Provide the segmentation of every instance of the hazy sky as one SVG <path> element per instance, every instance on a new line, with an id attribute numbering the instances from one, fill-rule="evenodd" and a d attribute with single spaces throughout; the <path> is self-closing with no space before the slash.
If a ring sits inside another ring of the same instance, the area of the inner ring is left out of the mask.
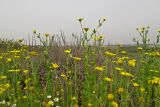
<path id="1" fill-rule="evenodd" d="M 100 29 L 100 33 L 107 35 L 105 38 L 106 42 L 115 43 L 126 43 L 124 44 L 133 43 L 131 38 L 135 37 L 139 37 L 136 28 L 143 26 L 151 26 L 150 32 L 150 36 L 153 40 L 157 31 L 160 27 L 160 0 L 0 0 L 0 37 L 17 38 L 21 37 L 23 38 L 27 38 L 28 32 L 31 36 L 33 28 L 38 30 L 38 31 L 43 33 L 47 32 L 52 34 L 55 33 L 59 33 L 60 30 L 63 30 L 66 36 L 71 35 L 71 33 L 80 33 L 80 27 L 77 18 L 82 17 L 86 20 L 84 20 L 85 27 L 89 27 L 93 28 L 97 23 L 98 19 L 103 17 L 107 18 L 107 20 L 103 27 Z"/>

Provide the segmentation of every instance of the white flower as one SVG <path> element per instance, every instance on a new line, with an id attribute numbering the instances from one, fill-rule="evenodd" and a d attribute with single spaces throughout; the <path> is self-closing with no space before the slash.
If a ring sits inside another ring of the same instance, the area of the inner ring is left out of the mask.
<path id="1" fill-rule="evenodd" d="M 57 97 L 55 97 L 54 100 L 55 102 L 59 102 L 59 98 Z"/>
<path id="2" fill-rule="evenodd" d="M 53 96 L 49 95 L 48 94 L 47 98 L 51 98 Z"/>

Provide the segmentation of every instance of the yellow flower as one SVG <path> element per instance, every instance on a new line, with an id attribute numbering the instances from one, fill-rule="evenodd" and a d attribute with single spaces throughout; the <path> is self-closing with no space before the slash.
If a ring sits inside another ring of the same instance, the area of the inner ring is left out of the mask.
<path id="1" fill-rule="evenodd" d="M 46 107 L 51 107 L 55 104 L 54 103 L 53 101 L 48 101 L 48 104 L 47 102 Z"/>
<path id="2" fill-rule="evenodd" d="M 123 64 L 123 59 L 122 58 L 118 58 L 117 63 L 118 64 L 120 65 Z"/>
<path id="3" fill-rule="evenodd" d="M 116 67 L 115 66 L 115 70 L 120 71 L 122 71 L 122 68 Z"/>
<path id="4" fill-rule="evenodd" d="M 23 99 L 27 99 L 27 96 L 22 96 Z"/>
<path id="5" fill-rule="evenodd" d="M 7 58 L 6 61 L 7 62 L 11 62 L 13 60 L 11 58 Z"/>
<path id="6" fill-rule="evenodd" d="M 81 59 L 82 58 L 76 57 L 71 57 L 76 61 L 80 61 Z"/>
<path id="7" fill-rule="evenodd" d="M 124 71 L 122 71 L 119 73 L 123 76 L 132 77 L 134 77 L 132 74 Z"/>
<path id="8" fill-rule="evenodd" d="M 1 77 L 0 75 L 0 79 L 6 79 L 8 77 L 3 75 Z"/>
<path id="9" fill-rule="evenodd" d="M 61 78 L 62 76 L 66 81 L 67 77 L 65 74 L 64 74 L 61 74 Z"/>
<path id="10" fill-rule="evenodd" d="M 112 101 L 111 106 L 114 107 L 118 107 L 118 103 L 117 103 L 114 101 Z"/>
<path id="11" fill-rule="evenodd" d="M 126 54 L 126 51 L 121 51 L 121 54 Z"/>
<path id="12" fill-rule="evenodd" d="M 118 93 L 123 93 L 124 91 L 124 89 L 120 87 L 118 89 Z"/>
<path id="13" fill-rule="evenodd" d="M 144 103 L 144 99 L 145 101 L 144 97 L 139 97 L 138 101 L 139 99 L 139 102 Z"/>
<path id="14" fill-rule="evenodd" d="M 30 54 L 28 55 L 33 56 L 37 56 L 38 54 L 34 51 L 28 53 Z"/>
<path id="15" fill-rule="evenodd" d="M 160 78 L 156 77 L 151 78 L 153 79 L 148 80 L 148 84 L 159 85 L 160 85 Z"/>
<path id="16" fill-rule="evenodd" d="M 104 71 L 104 67 L 102 66 L 97 66 L 96 65 L 95 70 L 100 71 Z"/>
<path id="17" fill-rule="evenodd" d="M 103 79 L 106 81 L 109 82 L 113 81 L 112 80 L 112 79 L 107 77 Z"/>
<path id="18" fill-rule="evenodd" d="M 132 59 L 128 61 L 128 66 L 133 67 L 137 66 L 136 65 L 136 60 L 134 59 Z"/>
<path id="19" fill-rule="evenodd" d="M 109 57 L 113 57 L 117 55 L 108 51 L 107 52 L 106 50 L 105 55 Z"/>
<path id="20" fill-rule="evenodd" d="M 144 49 L 142 47 L 138 47 L 137 50 L 138 51 L 140 51 Z"/>
<path id="21" fill-rule="evenodd" d="M 144 87 L 140 87 L 140 89 L 141 93 L 145 92 L 145 88 Z"/>
<path id="22" fill-rule="evenodd" d="M 108 100 L 113 100 L 114 98 L 113 94 L 107 94 Z"/>
<path id="23" fill-rule="evenodd" d="M 56 69 L 59 68 L 59 65 L 55 63 L 52 63 L 51 69 L 52 68 Z"/>
<path id="24" fill-rule="evenodd" d="M 30 70 L 24 70 L 23 73 L 27 74 L 29 71 Z"/>
<path id="25" fill-rule="evenodd" d="M 12 70 L 8 70 L 8 72 L 12 72 L 16 73 L 20 72 L 20 69 L 10 69 Z"/>
<path id="26" fill-rule="evenodd" d="M 139 87 L 139 84 L 137 83 L 133 83 L 134 88 L 135 87 Z"/>
<path id="27" fill-rule="evenodd" d="M 76 100 L 76 97 L 72 97 L 71 100 Z"/>
<path id="28" fill-rule="evenodd" d="M 92 103 L 88 103 L 88 107 L 92 107 L 93 104 Z"/>
<path id="29" fill-rule="evenodd" d="M 66 49 L 68 50 L 64 50 L 64 51 L 66 54 L 70 54 L 71 53 L 71 49 Z"/>

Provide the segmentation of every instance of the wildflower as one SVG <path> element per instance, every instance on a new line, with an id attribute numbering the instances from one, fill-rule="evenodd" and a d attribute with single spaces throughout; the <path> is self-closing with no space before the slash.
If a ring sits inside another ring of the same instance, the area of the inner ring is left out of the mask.
<path id="1" fill-rule="evenodd" d="M 12 72 L 16 73 L 20 72 L 20 69 L 10 69 L 12 70 L 8 70 L 8 72 Z"/>
<path id="2" fill-rule="evenodd" d="M 134 88 L 135 87 L 139 87 L 139 84 L 137 83 L 133 83 Z"/>
<path id="3" fill-rule="evenodd" d="M 14 58 L 19 59 L 21 57 L 19 55 L 15 55 Z"/>
<path id="4" fill-rule="evenodd" d="M 6 61 L 7 63 L 12 61 L 12 59 L 11 58 L 7 58 Z"/>
<path id="5" fill-rule="evenodd" d="M 3 75 L 1 77 L 0 75 L 0 79 L 6 79 L 8 77 Z"/>
<path id="6" fill-rule="evenodd" d="M 121 51 L 121 54 L 126 54 L 126 51 Z"/>
<path id="7" fill-rule="evenodd" d="M 95 70 L 100 71 L 104 71 L 104 67 L 102 66 L 97 66 L 96 65 Z"/>
<path id="8" fill-rule="evenodd" d="M 26 85 L 27 84 L 29 83 L 30 80 L 31 82 L 31 78 L 29 78 L 24 81 Z"/>
<path id="9" fill-rule="evenodd" d="M 122 58 L 118 58 L 117 63 L 118 64 L 120 65 L 123 64 L 123 59 Z"/>
<path id="10" fill-rule="evenodd" d="M 46 107 L 51 107 L 55 104 L 54 103 L 53 101 L 48 101 L 48 104 L 47 102 Z"/>
<path id="11" fill-rule="evenodd" d="M 0 60 L 4 59 L 3 58 L 3 56 L 0 56 Z"/>
<path id="12" fill-rule="evenodd" d="M 33 33 L 36 34 L 38 32 L 35 30 L 33 30 Z"/>
<path id="13" fill-rule="evenodd" d="M 146 90 L 145 89 L 144 87 L 140 87 L 141 94 L 142 93 Z"/>
<path id="14" fill-rule="evenodd" d="M 91 107 L 93 104 L 92 103 L 88 103 L 88 107 Z"/>
<path id="15" fill-rule="evenodd" d="M 84 31 L 88 32 L 89 28 L 83 28 Z"/>
<path id="16" fill-rule="evenodd" d="M 124 92 L 124 89 L 120 87 L 119 86 L 118 91 L 119 94 Z"/>
<path id="17" fill-rule="evenodd" d="M 136 65 L 136 60 L 134 59 L 132 59 L 128 61 L 128 65 L 131 67 L 135 67 Z"/>
<path id="18" fill-rule="evenodd" d="M 27 96 L 22 96 L 22 99 L 27 99 Z"/>
<path id="19" fill-rule="evenodd" d="M 50 35 L 47 33 L 43 35 L 46 37 L 48 37 Z"/>
<path id="20" fill-rule="evenodd" d="M 113 94 L 107 94 L 108 100 L 113 100 L 114 98 Z"/>
<path id="21" fill-rule="evenodd" d="M 112 101 L 111 106 L 114 107 L 118 107 L 118 103 L 114 101 Z"/>
<path id="22" fill-rule="evenodd" d="M 113 81 L 112 80 L 112 79 L 107 77 L 103 79 L 106 81 L 109 82 Z"/>
<path id="23" fill-rule="evenodd" d="M 143 98 L 145 97 L 139 97 L 138 101 L 143 103 L 145 99 Z"/>
<path id="24" fill-rule="evenodd" d="M 78 21 L 81 23 L 84 19 L 83 18 L 79 18 Z"/>
<path id="25" fill-rule="evenodd" d="M 119 73 L 123 76 L 132 77 L 134 77 L 132 74 L 124 71 L 122 71 Z"/>
<path id="26" fill-rule="evenodd" d="M 24 70 L 23 73 L 27 74 L 29 71 L 30 70 Z"/>
<path id="27" fill-rule="evenodd" d="M 151 78 L 153 79 L 148 80 L 148 84 L 159 85 L 160 85 L 160 78 L 156 77 Z"/>
<path id="28" fill-rule="evenodd" d="M 28 55 L 33 56 L 37 56 L 38 54 L 34 51 L 28 53 L 30 54 Z"/>
<path id="29" fill-rule="evenodd" d="M 144 49 L 142 47 L 138 47 L 137 50 L 138 51 L 140 51 Z"/>
<path id="30" fill-rule="evenodd" d="M 76 97 L 72 97 L 71 100 L 76 100 Z"/>
<path id="31" fill-rule="evenodd" d="M 120 71 L 122 71 L 122 68 L 116 67 L 115 66 L 115 70 Z"/>
<path id="32" fill-rule="evenodd" d="M 19 39 L 18 42 L 21 43 L 23 42 L 23 39 Z"/>
<path id="33" fill-rule="evenodd" d="M 59 98 L 57 97 L 55 97 L 54 100 L 54 102 L 59 102 Z"/>
<path id="34" fill-rule="evenodd" d="M 59 69 L 59 65 L 55 63 L 52 63 L 51 68 L 57 69 L 58 67 Z"/>
<path id="35" fill-rule="evenodd" d="M 64 50 L 64 51 L 66 54 L 70 54 L 71 53 L 71 49 L 66 49 L 68 50 Z"/>
<path id="36" fill-rule="evenodd" d="M 113 57 L 117 55 L 108 51 L 107 52 L 106 50 L 105 55 L 109 57 Z"/>
<path id="37" fill-rule="evenodd" d="M 67 77 L 65 74 L 64 74 L 61 74 L 61 78 L 62 76 L 66 81 Z"/>
<path id="38" fill-rule="evenodd" d="M 49 99 L 53 96 L 50 95 L 48 95 L 47 98 Z"/>
<path id="39" fill-rule="evenodd" d="M 71 57 L 76 61 L 80 61 L 81 59 L 82 58 L 76 57 Z"/>
<path id="40" fill-rule="evenodd" d="M 94 40 L 97 41 L 101 41 L 104 37 L 104 35 L 102 34 L 101 34 L 96 37 L 95 35 Z"/>

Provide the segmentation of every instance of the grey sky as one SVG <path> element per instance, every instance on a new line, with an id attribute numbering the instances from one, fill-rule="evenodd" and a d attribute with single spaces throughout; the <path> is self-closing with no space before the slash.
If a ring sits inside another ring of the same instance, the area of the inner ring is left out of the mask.
<path id="1" fill-rule="evenodd" d="M 60 29 L 64 31 L 66 35 L 70 35 L 72 33 L 80 33 L 80 29 L 78 21 L 76 20 L 78 17 L 82 17 L 86 20 L 84 20 L 85 27 L 89 27 L 93 28 L 96 25 L 99 18 L 106 17 L 107 21 L 101 29 L 100 32 L 106 35 L 105 40 L 111 43 L 133 43 L 132 40 L 133 37 L 139 37 L 136 28 L 140 26 L 151 26 L 150 32 L 150 36 L 153 40 L 157 31 L 160 27 L 160 0 L 0 0 L 0 37 L 17 38 L 21 37 L 23 38 L 27 38 L 28 33 L 31 34 L 33 29 L 37 29 L 39 32 L 46 33 L 44 32 L 53 33 L 59 33 Z"/>

